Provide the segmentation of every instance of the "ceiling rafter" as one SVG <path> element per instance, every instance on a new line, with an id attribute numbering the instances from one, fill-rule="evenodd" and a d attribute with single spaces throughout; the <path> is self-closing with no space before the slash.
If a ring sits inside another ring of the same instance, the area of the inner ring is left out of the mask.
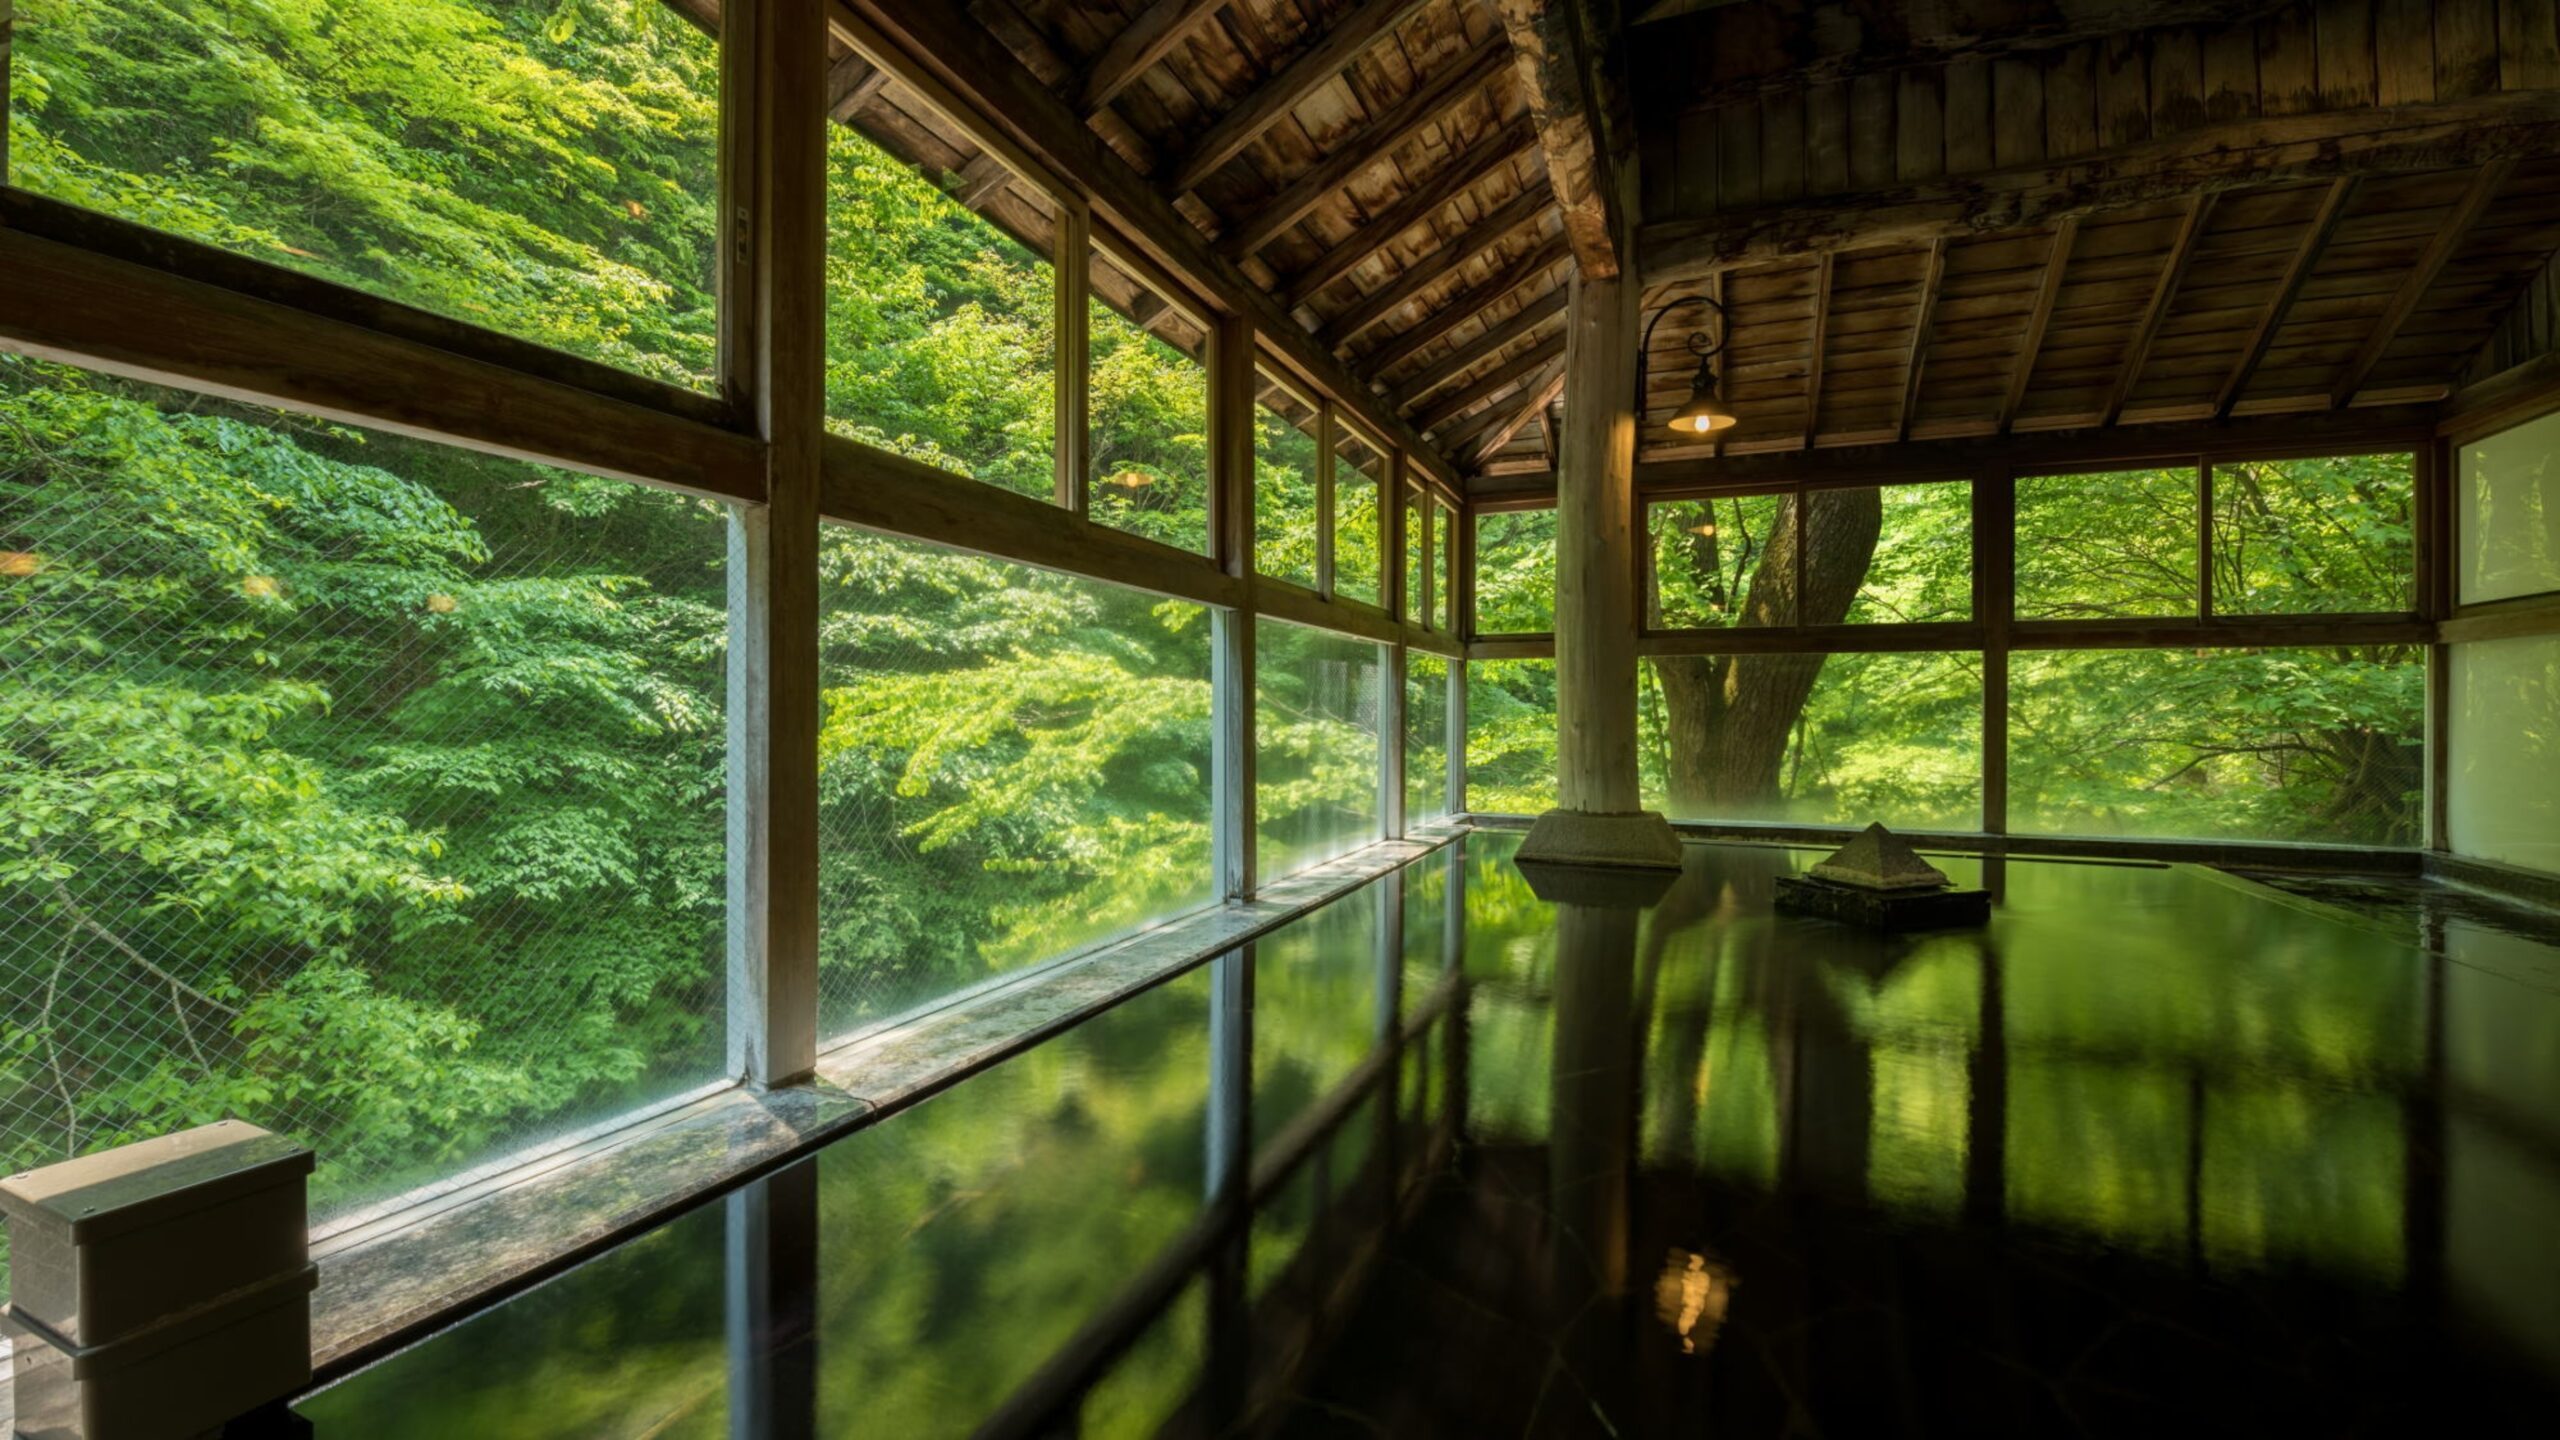
<path id="1" fill-rule="evenodd" d="M 2123 355 L 2101 411 L 2100 425 L 2114 425 L 2137 382 L 2192 260 L 2197 243 L 2209 224 L 2218 196 L 2202 192 L 2190 200 L 2134 338 Z"/>
<path id="2" fill-rule="evenodd" d="M 1547 162 L 1547 176 L 1581 275 L 1598 281 L 1616 278 L 1626 258 L 1620 254 L 1632 217 L 1632 197 L 1622 192 L 1634 143 L 1627 129 L 1627 90 L 1615 67 L 1619 43 L 1616 7 L 1579 0 L 1495 0 Z"/>
<path id="3" fill-rule="evenodd" d="M 1088 116 L 1106 107 L 1128 85 L 1167 56 L 1229 0 L 1154 0 L 1105 47 L 1085 75 L 1079 102 Z"/>
<path id="4" fill-rule="evenodd" d="M 1464 295 L 1447 302 L 1408 329 L 1390 337 L 1354 367 L 1370 380 L 1415 354 L 1532 279 L 1570 257 L 1570 251 L 1562 237 L 1557 235 Z"/>
<path id="5" fill-rule="evenodd" d="M 2009 383 L 1995 418 L 1997 430 L 2005 433 L 2014 421 L 2039 356 L 2061 283 L 2076 239 L 2078 224 L 2076 218 L 2067 218 L 2058 225 Z"/>
<path id="6" fill-rule="evenodd" d="M 1515 163 L 1535 139 L 1525 119 L 1519 120 L 1469 146 L 1422 185 L 1377 218 L 1366 223 L 1305 270 L 1289 278 L 1283 302 L 1294 308 L 1352 271 L 1410 229 L 1437 214 L 1490 175 Z"/>
<path id="7" fill-rule="evenodd" d="M 1560 332 L 1506 361 L 1483 377 L 1445 398 L 1415 417 L 1416 426 L 1429 434 L 1436 431 L 1480 403 L 1497 396 L 1502 390 L 1565 353 L 1565 336 Z"/>
<path id="8" fill-rule="evenodd" d="M 1942 238 L 1930 243 L 1920 284 L 1913 328 L 1905 349 L 1904 383 L 1895 423 L 1897 441 L 1908 440 L 1944 274 L 1947 241 Z"/>
<path id="9" fill-rule="evenodd" d="M 2361 180 L 2349 175 L 2331 182 L 2319 207 L 2290 260 L 2279 284 L 2267 301 L 2238 360 L 2217 391 L 2213 412 L 2215 419 L 2228 418 L 2284 322 L 2305 280 L 2312 272 L 2332 235 L 2348 210 Z"/>
<path id="10" fill-rule="evenodd" d="M 1330 320 L 1319 333 L 1320 342 L 1335 350 L 1439 281 L 1492 250 L 1524 226 L 1536 224 L 1550 209 L 1549 197 L 1536 190 L 1524 190 L 1503 206 L 1462 230 L 1458 236 L 1446 238 L 1374 292 L 1361 296 Z"/>
<path id="11" fill-rule="evenodd" d="M 2498 159 L 2483 166 L 2376 321 L 2372 329 L 2348 363 L 2330 394 L 2330 408 L 2343 408 L 2351 402 L 2452 257 L 2462 247 L 2515 166 L 2512 159 Z"/>
<path id="12" fill-rule="evenodd" d="M 1372 45 L 1425 4 L 1428 0 L 1367 0 L 1323 27 L 1309 47 L 1215 121 L 1172 170 L 1168 189 L 1177 194 L 1191 190 L 1238 155 L 1299 104 L 1334 79 Z"/>
<path id="13" fill-rule="evenodd" d="M 1510 317 L 1489 327 L 1476 339 L 1458 347 L 1399 386 L 1389 397 L 1389 406 L 1403 411 L 1425 396 L 1564 311 L 1569 296 L 1560 287 L 1525 305 Z"/>
<path id="14" fill-rule="evenodd" d="M 831 119 L 839 123 L 847 122 L 862 111 L 885 87 L 890 77 L 884 69 L 873 65 L 858 54 L 849 51 L 833 64 L 828 79 L 828 113 Z"/>
<path id="15" fill-rule="evenodd" d="M 1260 251 L 1372 166 L 1389 157 L 1415 135 L 1482 90 L 1508 64 L 1508 45 L 1498 34 L 1467 51 L 1455 65 L 1429 81 L 1355 133 L 1304 174 L 1291 181 L 1218 243 L 1222 253 L 1235 260 Z"/>
<path id="16" fill-rule="evenodd" d="M 1524 426 L 1543 412 L 1561 396 L 1566 382 L 1565 362 L 1559 357 L 1551 368 L 1523 390 L 1525 403 L 1506 411 L 1498 407 L 1490 407 L 1483 414 L 1502 417 L 1471 453 L 1471 464 L 1480 467 L 1505 448 Z M 1452 444 L 1464 443 L 1473 436 L 1452 436 Z"/>

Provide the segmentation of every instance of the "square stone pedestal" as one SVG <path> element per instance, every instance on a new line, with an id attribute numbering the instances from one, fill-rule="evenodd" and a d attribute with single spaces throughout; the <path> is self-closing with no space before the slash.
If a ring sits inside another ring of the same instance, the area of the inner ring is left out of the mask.
<path id="1" fill-rule="evenodd" d="M 1663 816 L 1655 812 L 1597 813 L 1552 809 L 1537 819 L 1514 857 L 1522 865 L 1564 865 L 1677 871 L 1684 865 L 1681 843 Z"/>

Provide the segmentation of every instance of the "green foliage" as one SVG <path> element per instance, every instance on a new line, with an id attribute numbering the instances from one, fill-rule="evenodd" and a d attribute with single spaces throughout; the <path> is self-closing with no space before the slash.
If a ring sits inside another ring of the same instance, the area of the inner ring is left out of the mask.
<path id="1" fill-rule="evenodd" d="M 1475 555 L 1474 628 L 1478 634 L 1537 634 L 1553 630 L 1556 575 L 1556 512 L 1551 509 L 1486 514 L 1475 517 Z"/>

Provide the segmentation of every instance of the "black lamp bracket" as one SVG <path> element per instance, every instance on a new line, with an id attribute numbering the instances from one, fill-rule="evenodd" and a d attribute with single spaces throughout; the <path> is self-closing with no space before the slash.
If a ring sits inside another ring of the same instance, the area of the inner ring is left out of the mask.
<path id="1" fill-rule="evenodd" d="M 1646 325 L 1640 344 L 1634 412 L 1640 417 L 1645 413 L 1645 399 L 1648 381 L 1651 344 L 1655 330 L 1671 313 L 1692 306 L 1705 306 L 1715 312 L 1714 339 L 1704 340 L 1700 332 L 1694 330 L 1687 338 L 1687 347 L 1704 371 L 1723 349 L 1730 320 L 1724 306 L 1716 298 L 1701 294 L 1674 300 L 1660 308 Z"/>

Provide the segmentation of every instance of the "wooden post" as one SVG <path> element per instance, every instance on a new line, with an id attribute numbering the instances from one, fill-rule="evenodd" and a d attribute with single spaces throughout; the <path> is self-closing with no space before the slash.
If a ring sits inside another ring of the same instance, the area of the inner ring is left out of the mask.
<path id="1" fill-rule="evenodd" d="M 1518 853 L 1523 862 L 1679 868 L 1682 850 L 1664 818 L 1638 808 L 1635 615 L 1630 576 L 1634 566 L 1635 373 L 1639 331 L 1639 282 L 1632 276 L 1612 280 L 1574 279 L 1568 313 L 1567 389 L 1558 481 L 1555 628 L 1558 717 L 1558 804 L 1538 821 Z"/>
<path id="2" fill-rule="evenodd" d="M 1053 275 L 1055 357 L 1053 384 L 1057 503 L 1080 516 L 1088 513 L 1090 496 L 1088 375 L 1089 355 L 1091 236 L 1090 209 L 1080 197 L 1052 196 L 1058 207 Z"/>
<path id="3" fill-rule="evenodd" d="M 1316 438 L 1318 446 L 1316 481 L 1318 517 L 1317 557 L 1317 592 L 1329 599 L 1334 595 L 1336 542 L 1335 487 L 1337 434 L 1333 403 L 1330 399 L 1319 397 Z"/>
<path id="4" fill-rule="evenodd" d="M 14 0 L 0 0 L 0 184 L 9 184 L 9 156 L 8 123 L 11 82 L 11 55 L 14 19 Z"/>
<path id="5" fill-rule="evenodd" d="M 1467 660 L 1453 657 L 1449 663 L 1447 722 L 1445 741 L 1447 806 L 1452 820 L 1462 816 L 1467 812 L 1467 694 Z"/>
<path id="6" fill-rule="evenodd" d="M 1242 605 L 1211 610 L 1212 677 L 1213 865 L 1218 893 L 1229 901 L 1249 898 L 1256 886 L 1257 777 L 1255 744 L 1256 649 L 1255 644 L 1254 412 L 1256 383 L 1252 330 L 1248 320 L 1231 316 L 1216 322 L 1211 347 L 1211 497 L 1213 544 L 1221 568 L 1241 586 Z"/>
<path id="7" fill-rule="evenodd" d="M 2014 482 L 2010 473 L 2005 469 L 1975 478 L 1971 504 L 1975 549 L 1975 613 L 1984 633 L 1981 748 L 1982 786 L 1980 825 L 1985 834 L 2000 835 L 2007 833 L 2007 756 L 2010 629 L 2014 608 Z"/>
<path id="8" fill-rule="evenodd" d="M 752 142 L 728 150 L 731 235 L 723 274 L 738 285 L 723 296 L 723 311 L 742 311 L 726 334 L 766 450 L 767 505 L 734 510 L 729 571 L 732 635 L 729 656 L 728 1062 L 750 1084 L 771 1087 L 803 1080 L 814 1070 L 817 1042 L 819 649 L 817 639 L 820 443 L 823 426 L 823 308 L 806 302 L 823 288 L 825 156 L 823 113 L 826 35 L 818 7 L 764 0 L 725 7 L 723 64 L 729 116 L 751 129 Z"/>

